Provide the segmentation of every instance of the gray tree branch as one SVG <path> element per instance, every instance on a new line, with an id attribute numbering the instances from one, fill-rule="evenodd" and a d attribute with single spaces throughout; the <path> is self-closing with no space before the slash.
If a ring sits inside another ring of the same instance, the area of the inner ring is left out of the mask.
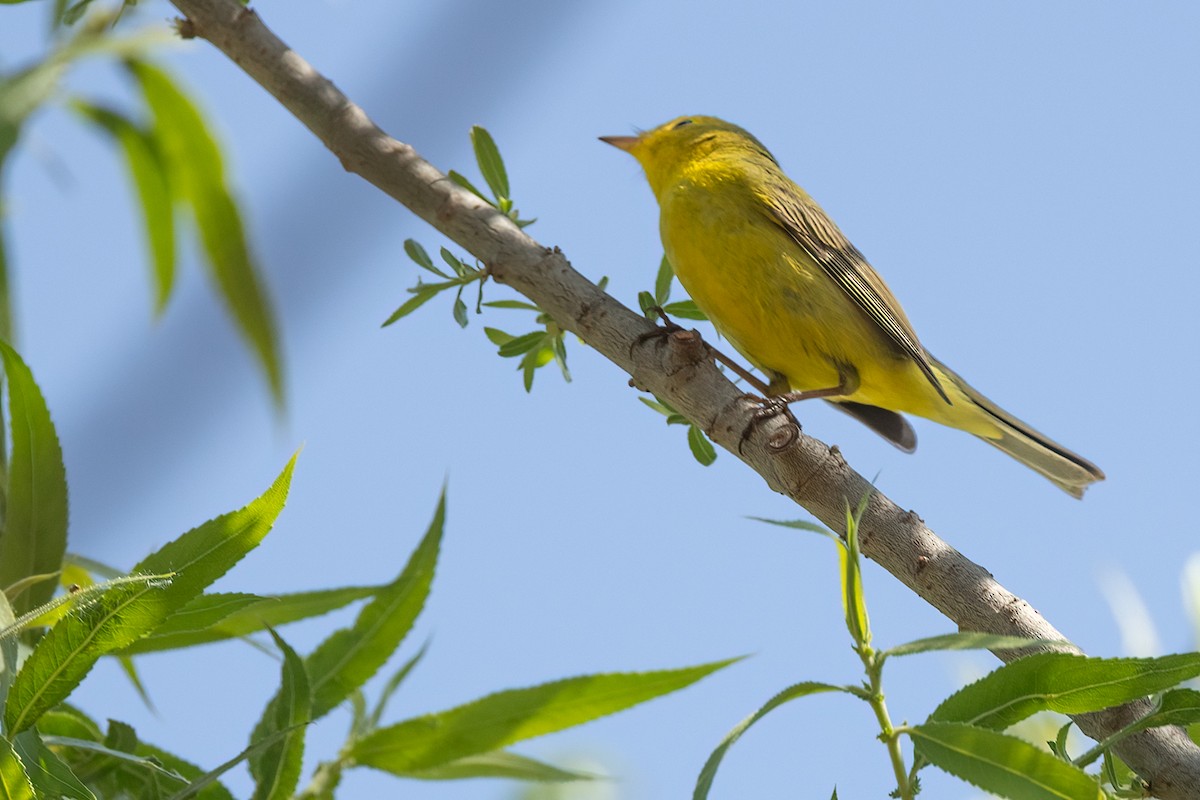
<path id="1" fill-rule="evenodd" d="M 182 36 L 207 39 L 278 100 L 352 171 L 392 197 L 488 266 L 494 279 L 515 288 L 631 376 L 631 384 L 664 399 L 705 431 L 711 439 L 759 473 L 771 488 L 786 495 L 843 536 L 846 505 L 872 493 L 860 525 L 862 551 L 964 630 L 1049 639 L 1066 639 L 1038 612 L 929 530 L 914 512 L 902 510 L 847 465 L 837 449 L 801 433 L 780 417 L 758 426 L 739 451 L 739 443 L 756 407 L 714 366 L 699 336 L 679 331 L 663 341 L 637 342 L 653 326 L 575 271 L 561 252 L 541 245 L 492 208 L 451 181 L 406 144 L 386 135 L 363 111 L 277 37 L 252 12 L 235 0 L 170 0 L 187 17 L 179 23 Z M 1118 754 L 1148 781 L 1153 795 L 1170 800 L 1200 799 L 1200 750 L 1179 727 L 1159 727 L 1131 736 L 1117 747 Z M 1073 718 L 1086 734 L 1099 741 L 1148 711 L 1148 702 L 1135 703 Z"/>

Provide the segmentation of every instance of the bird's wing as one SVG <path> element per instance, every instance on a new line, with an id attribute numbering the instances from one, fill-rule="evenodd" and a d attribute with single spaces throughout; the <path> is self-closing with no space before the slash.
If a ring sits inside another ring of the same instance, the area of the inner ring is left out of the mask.
<path id="1" fill-rule="evenodd" d="M 950 402 L 931 366 L 929 358 L 899 304 L 882 280 L 862 255 L 811 198 L 797 194 L 801 190 L 790 182 L 771 184 L 761 197 L 773 222 L 779 225 L 804 251 L 905 354 L 912 358 L 946 402 Z"/>

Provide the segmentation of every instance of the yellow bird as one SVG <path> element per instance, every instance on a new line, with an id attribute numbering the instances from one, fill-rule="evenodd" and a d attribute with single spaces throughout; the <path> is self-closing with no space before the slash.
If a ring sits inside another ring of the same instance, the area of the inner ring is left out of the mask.
<path id="1" fill-rule="evenodd" d="M 898 411 L 915 414 L 975 435 L 1037 471 L 1076 498 L 1105 475 L 1097 467 L 999 408 L 923 348 L 899 303 L 873 268 L 811 197 L 786 176 L 770 152 L 746 130 L 711 116 L 681 117 L 637 136 L 607 136 L 600 139 L 633 155 L 643 168 L 660 207 L 660 231 L 667 258 L 684 288 L 725 338 L 771 381 L 766 393 L 786 402 L 819 397 L 848 412 L 908 452 L 915 448 L 915 433 Z"/>

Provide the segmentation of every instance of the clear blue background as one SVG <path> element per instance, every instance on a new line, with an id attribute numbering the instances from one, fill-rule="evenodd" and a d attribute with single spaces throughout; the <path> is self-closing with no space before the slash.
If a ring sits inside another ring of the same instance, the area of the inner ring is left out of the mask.
<path id="1" fill-rule="evenodd" d="M 888 281 L 929 348 L 1002 405 L 1098 463 L 1109 476 L 1080 503 L 973 437 L 918 420 L 919 452 L 907 457 L 849 419 L 812 403 L 796 410 L 807 432 L 840 447 L 852 464 L 1094 655 L 1120 655 L 1128 649 L 1104 595 L 1122 571 L 1141 594 L 1167 652 L 1195 646 L 1179 578 L 1197 543 L 1189 509 L 1196 479 L 1196 342 L 1200 9 L 1186 3 L 928 3 L 328 2 L 255 4 L 269 25 L 393 134 L 440 167 L 475 174 L 467 134 L 472 123 L 489 127 L 505 155 L 519 208 L 540 220 L 529 230 L 628 304 L 651 285 L 660 254 L 655 204 L 634 160 L 596 141 L 686 113 L 718 114 L 751 129 L 839 223 Z M 689 456 L 681 431 L 641 406 L 619 369 L 572 342 L 572 385 L 546 369 L 530 396 L 482 333 L 484 323 L 519 333 L 529 325 L 518 311 L 491 311 L 461 331 L 438 300 L 394 328 L 378 329 L 419 275 L 401 250 L 408 236 L 435 250 L 444 240 L 405 210 L 349 173 L 256 85 L 206 43 L 178 45 L 162 54 L 210 113 L 224 145 L 281 325 L 287 373 L 288 412 L 277 418 L 258 372 L 188 248 L 177 293 L 163 319 L 154 322 L 139 217 L 116 153 L 59 107 L 34 119 L 6 179 L 20 349 L 41 383 L 61 435 L 71 487 L 71 548 L 124 567 L 179 533 L 258 494 L 301 441 L 305 444 L 288 506 L 271 538 L 219 587 L 264 592 L 386 581 L 397 573 L 428 522 L 442 481 L 449 479 L 449 524 L 433 595 L 406 652 L 432 636 L 430 653 L 393 704 L 391 719 L 446 708 L 492 691 L 585 672 L 678 666 L 749 653 L 754 657 L 670 698 L 517 749 L 546 759 L 584 757 L 618 777 L 597 795 L 642 800 L 688 796 L 702 762 L 727 729 L 785 685 L 803 679 L 854 683 L 860 675 L 840 619 L 834 551 L 826 540 L 745 520 L 806 516 L 727 453 L 706 470 Z M 90 714 L 132 721 L 144 738 L 211 766 L 238 752 L 278 678 L 275 662 L 238 643 L 138 659 L 158 714 L 146 713 L 114 666 L 102 664 L 75 698 Z M 894 786 L 867 707 L 846 697 L 819 696 L 777 711 L 730 752 L 713 797 L 881 796 Z M 891 663 L 885 681 L 894 718 L 918 721 L 965 677 L 995 664 L 987 654 L 919 657 Z M 865 582 L 879 644 L 950 631 L 951 625 L 873 564 Z M 355 769 L 344 782 L 344 797 L 507 798 L 521 789 L 502 782 L 396 785 L 390 777 Z M 7 70 L 38 52 L 45 28 L 44 2 L 2 10 L 0 55 Z M 126 104 L 131 89 L 113 67 L 93 62 L 69 75 L 68 89 Z M 338 710 L 310 733 L 310 756 L 332 756 L 348 716 Z M 304 653 L 334 625 L 325 620 L 283 632 Z M 129 23 L 163 27 L 172 7 L 143 2 Z M 973 789 L 929 773 L 930 797 L 973 797 Z"/>

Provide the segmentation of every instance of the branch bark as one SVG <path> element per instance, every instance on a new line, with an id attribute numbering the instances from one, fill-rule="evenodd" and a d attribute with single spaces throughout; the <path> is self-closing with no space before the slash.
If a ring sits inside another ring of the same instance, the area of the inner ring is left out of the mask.
<path id="1" fill-rule="evenodd" d="M 914 512 L 902 510 L 847 465 L 838 450 L 802 433 L 780 417 L 759 426 L 740 449 L 740 440 L 756 407 L 715 367 L 697 333 L 672 333 L 665 346 L 650 342 L 638 345 L 638 337 L 652 329 L 652 324 L 614 300 L 573 269 L 560 250 L 543 247 L 507 219 L 422 159 L 410 146 L 388 136 L 363 111 L 264 26 L 257 14 L 234 0 L 170 0 L 187 17 L 179 23 L 182 36 L 206 38 L 278 100 L 350 170 L 395 199 L 489 266 L 494 279 L 515 288 L 631 376 L 631 383 L 666 400 L 708 434 L 711 439 L 759 473 L 771 488 L 786 495 L 843 536 L 846 504 L 871 494 L 860 528 L 861 550 L 964 630 L 1049 639 L 1066 639 L 1038 612 L 929 530 Z M 1178 727 L 1159 727 L 1129 737 L 1116 748 L 1119 755 L 1149 782 L 1151 794 L 1167 800 L 1200 799 L 1200 750 Z M 1081 730 L 1098 741 L 1149 711 L 1145 701 L 1074 717 Z"/>

